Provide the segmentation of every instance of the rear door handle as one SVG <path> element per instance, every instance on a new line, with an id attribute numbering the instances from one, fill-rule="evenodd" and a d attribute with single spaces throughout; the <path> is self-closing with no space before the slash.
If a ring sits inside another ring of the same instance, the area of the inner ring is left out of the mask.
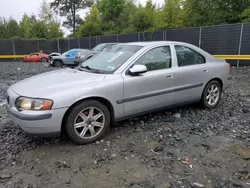
<path id="1" fill-rule="evenodd" d="M 208 72 L 208 69 L 203 69 L 203 72 Z"/>

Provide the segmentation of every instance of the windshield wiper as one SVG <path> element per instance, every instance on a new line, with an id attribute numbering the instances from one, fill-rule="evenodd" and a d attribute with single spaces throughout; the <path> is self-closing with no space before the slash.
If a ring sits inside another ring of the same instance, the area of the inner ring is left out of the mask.
<path id="1" fill-rule="evenodd" d="M 100 71 L 96 69 L 93 69 L 88 66 L 80 66 L 81 70 L 82 68 L 85 69 L 86 69 L 92 72 L 96 73 L 100 73 Z"/>

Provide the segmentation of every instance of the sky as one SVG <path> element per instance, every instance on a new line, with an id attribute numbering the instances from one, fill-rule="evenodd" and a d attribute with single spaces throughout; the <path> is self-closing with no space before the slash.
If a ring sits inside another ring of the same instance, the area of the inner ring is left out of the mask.
<path id="1" fill-rule="evenodd" d="M 38 9 L 42 1 L 43 0 L 0 0 L 0 17 L 10 18 L 11 17 L 16 20 L 19 21 L 20 21 L 24 13 L 26 13 L 29 15 L 33 14 L 37 15 L 38 13 Z M 164 0 L 153 0 L 154 3 L 160 4 L 164 2 Z M 81 10 L 80 15 L 83 19 L 85 15 L 85 12 Z M 137 2 L 143 3 L 144 5 L 147 0 L 137 0 Z M 69 32 L 67 29 L 63 28 L 63 31 L 67 34 L 69 34 Z M 47 2 L 50 2 L 54 0 L 52 0 L 47 0 Z"/>

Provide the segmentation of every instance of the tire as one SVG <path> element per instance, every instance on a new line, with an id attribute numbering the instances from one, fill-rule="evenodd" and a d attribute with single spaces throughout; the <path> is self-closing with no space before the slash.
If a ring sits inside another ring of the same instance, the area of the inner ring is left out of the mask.
<path id="1" fill-rule="evenodd" d="M 47 59 L 45 58 L 41 58 L 41 62 L 47 62 Z"/>
<path id="2" fill-rule="evenodd" d="M 62 67 L 63 65 L 62 61 L 59 60 L 55 60 L 53 63 L 54 66 L 57 67 Z"/>
<path id="3" fill-rule="evenodd" d="M 201 100 L 201 105 L 206 108 L 208 109 L 212 109 L 216 107 L 219 103 L 221 98 L 222 92 L 222 88 L 219 82 L 215 80 L 213 80 L 209 82 L 204 89 Z M 211 92 L 212 90 L 212 94 Z"/>
<path id="4" fill-rule="evenodd" d="M 106 106 L 98 101 L 94 100 L 87 100 L 78 104 L 71 110 L 66 118 L 66 122 L 65 127 L 64 127 L 68 136 L 74 143 L 82 145 L 91 143 L 101 139 L 108 132 L 110 124 L 110 119 L 111 119 L 109 110 Z M 91 109 L 94 109 L 92 118 L 90 118 L 90 114 Z M 99 115 L 100 117 L 95 121 L 94 119 Z M 78 124 L 79 128 L 75 128 L 75 124 Z M 102 116 L 101 116 L 98 114 L 102 114 Z M 97 125 L 99 126 L 94 126 Z M 95 133 L 97 134 L 92 134 Z"/>

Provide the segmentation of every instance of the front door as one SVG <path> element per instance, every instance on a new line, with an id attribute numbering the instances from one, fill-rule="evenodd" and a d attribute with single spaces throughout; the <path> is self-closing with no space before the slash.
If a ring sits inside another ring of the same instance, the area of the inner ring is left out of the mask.
<path id="1" fill-rule="evenodd" d="M 126 116 L 151 110 L 159 108 L 165 106 L 172 105 L 174 97 L 173 92 L 170 91 L 174 86 L 173 82 L 174 74 L 172 70 L 172 58 L 171 51 L 169 46 L 160 46 L 149 50 L 140 57 L 134 64 L 142 64 L 146 66 L 148 71 L 138 76 L 132 76 L 127 74 L 123 75 L 124 83 L 124 97 L 123 101 L 124 105 L 124 116 Z"/>

